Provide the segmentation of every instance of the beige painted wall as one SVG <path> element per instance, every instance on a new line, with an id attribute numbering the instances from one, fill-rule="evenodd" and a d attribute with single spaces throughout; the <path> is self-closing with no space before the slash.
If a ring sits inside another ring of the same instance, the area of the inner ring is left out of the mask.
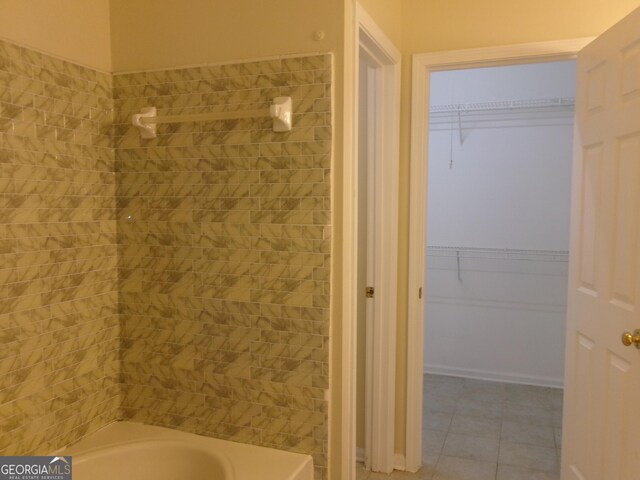
<path id="1" fill-rule="evenodd" d="M 364 9 L 384 32 L 399 50 L 403 40 L 402 5 L 402 1 L 394 0 L 359 0 L 359 3 Z"/>
<path id="2" fill-rule="evenodd" d="M 504 0 L 402 0 L 402 40 L 401 47 L 403 54 L 401 133 L 400 171 L 401 195 L 399 202 L 398 355 L 397 359 L 398 371 L 396 382 L 396 452 L 405 453 L 406 397 L 406 349 L 407 333 L 406 329 L 407 309 L 408 243 L 409 173 L 410 117 L 411 103 L 411 54 L 563 39 L 596 36 L 603 32 L 632 10 L 640 6 L 640 0 L 540 0 L 536 2 Z"/>
<path id="3" fill-rule="evenodd" d="M 111 71 L 111 61 L 109 23 L 109 0 L 0 0 L 0 38 L 90 67 L 104 71 Z"/>
<path id="4" fill-rule="evenodd" d="M 599 34 L 635 7 L 640 6 L 639 0 L 541 0 L 534 2 L 515 0 L 402 0 L 404 9 L 402 47 L 405 54 L 435 51 L 460 49 L 558 39 L 586 37 Z"/>
<path id="5" fill-rule="evenodd" d="M 111 0 L 111 25 L 113 60 L 113 70 L 117 72 L 233 61 L 291 54 L 335 51 L 339 47 L 342 34 L 342 0 L 279 0 L 275 1 L 253 0 L 214 1 L 210 0 L 145 0 Z M 316 30 L 322 30 L 326 36 L 320 41 L 314 40 L 313 35 Z"/>

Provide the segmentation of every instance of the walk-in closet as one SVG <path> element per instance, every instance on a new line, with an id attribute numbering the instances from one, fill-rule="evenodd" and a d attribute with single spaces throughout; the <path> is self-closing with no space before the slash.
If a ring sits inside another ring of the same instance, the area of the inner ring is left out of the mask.
<path id="1" fill-rule="evenodd" d="M 499 455 L 538 455 L 537 468 L 551 475 L 557 470 L 560 446 L 569 234 L 569 219 L 575 77 L 575 62 L 569 61 L 436 72 L 430 78 L 425 331 L 424 344 L 424 464 L 462 459 L 496 467 Z"/>
<path id="2" fill-rule="evenodd" d="M 561 386 L 563 375 L 570 190 L 575 67 L 573 62 L 550 63 L 441 72 L 431 75 L 427 236 L 427 306 L 425 318 L 425 368 L 426 372 L 548 386 Z"/>

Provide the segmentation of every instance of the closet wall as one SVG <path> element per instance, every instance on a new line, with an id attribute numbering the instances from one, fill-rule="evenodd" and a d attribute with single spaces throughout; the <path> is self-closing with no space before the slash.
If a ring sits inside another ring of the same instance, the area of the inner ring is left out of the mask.
<path id="1" fill-rule="evenodd" d="M 573 118 L 574 62 L 555 63 L 444 72 L 431 75 L 430 125 L 425 346 L 425 371 L 513 382 L 561 386 L 563 377 L 570 180 Z"/>

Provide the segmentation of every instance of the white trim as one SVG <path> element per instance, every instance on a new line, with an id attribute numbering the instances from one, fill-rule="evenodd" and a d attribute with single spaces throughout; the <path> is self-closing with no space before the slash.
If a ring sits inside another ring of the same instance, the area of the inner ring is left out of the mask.
<path id="1" fill-rule="evenodd" d="M 344 87 L 342 119 L 343 117 L 342 177 L 343 181 L 341 193 L 333 193 L 342 197 L 342 254 L 341 258 L 342 278 L 342 289 L 339 293 L 337 286 L 338 280 L 332 276 L 331 287 L 331 298 L 341 297 L 340 320 L 332 319 L 331 323 L 330 348 L 341 351 L 339 356 L 332 354 L 332 371 L 339 372 L 340 380 L 339 392 L 331 397 L 333 401 L 329 403 L 330 419 L 339 426 L 339 432 L 329 431 L 329 466 L 334 468 L 339 480 L 354 480 L 356 473 L 356 350 L 357 340 L 355 323 L 357 318 L 356 285 L 357 271 L 357 242 L 355 226 L 357 198 L 353 188 L 356 173 L 355 164 L 357 157 L 357 132 L 354 128 L 357 111 L 357 75 L 355 71 L 358 55 L 358 34 L 355 21 L 355 5 L 351 2 L 344 3 L 345 24 L 345 52 L 343 77 Z M 338 242 L 337 235 L 332 235 L 332 247 Z M 332 190 L 335 189 L 335 173 L 332 177 Z M 340 402 L 339 408 L 335 404 L 338 397 Z M 334 435 L 340 438 L 333 442 Z M 339 113 L 332 110 L 334 117 Z M 333 95 L 337 89 L 332 89 Z M 339 360 L 339 365 L 334 364 Z"/>
<path id="2" fill-rule="evenodd" d="M 371 195 L 375 219 L 370 227 L 373 235 L 373 285 L 375 289 L 372 323 L 366 346 L 368 365 L 367 385 L 365 389 L 366 419 L 365 458 L 370 469 L 377 472 L 391 473 L 395 465 L 395 388 L 396 366 L 397 290 L 399 162 L 400 93 L 401 55 L 399 51 L 360 5 L 356 3 L 356 20 L 359 50 L 358 58 L 365 57 L 374 70 L 372 99 L 375 110 L 370 126 L 374 131 L 372 137 L 373 154 L 372 159 L 374 190 Z M 359 175 L 354 175 L 353 192 L 357 199 Z M 355 229 L 355 249 L 361 243 L 357 237 L 357 221 L 349 227 Z M 357 112 L 353 132 L 358 132 Z M 355 80 L 356 93 L 359 88 L 359 79 Z M 356 212 L 355 220 L 364 212 Z M 353 160 L 358 158 L 357 150 Z M 357 297 L 351 301 L 357 304 Z M 355 292 L 359 296 L 365 292 Z"/>
<path id="3" fill-rule="evenodd" d="M 395 470 L 406 471 L 406 461 L 405 456 L 399 453 L 395 453 L 394 458 L 394 466 Z"/>
<path id="4" fill-rule="evenodd" d="M 358 288 L 361 296 L 363 287 L 376 286 L 375 230 L 376 212 L 375 194 L 377 190 L 375 172 L 379 167 L 375 157 L 373 163 L 368 160 L 375 154 L 378 146 L 375 135 L 379 129 L 379 116 L 376 112 L 376 88 L 378 88 L 380 73 L 375 61 L 362 47 L 359 54 L 358 81 L 359 88 L 366 86 L 366 90 L 358 90 L 358 166 L 359 190 L 366 174 L 366 191 L 365 208 L 360 202 L 358 208 L 360 222 L 366 216 L 366 237 L 359 240 L 359 247 L 365 246 L 365 279 L 359 277 Z M 359 312 L 359 317 L 364 316 L 364 323 L 358 317 L 358 330 L 364 325 L 364 336 L 360 331 L 358 337 L 364 339 L 364 412 L 357 412 L 358 415 L 364 414 L 364 468 L 371 471 L 372 461 L 374 420 L 374 351 L 375 299 L 364 298 L 364 312 Z M 363 254 L 358 251 L 359 261 L 363 261 Z M 366 108 L 366 118 L 360 116 Z M 359 193 L 359 202 L 363 201 L 363 195 Z M 362 275 L 362 264 L 358 270 Z M 362 103 L 367 103 L 364 110 Z M 362 130 L 366 132 L 363 139 Z M 365 159 L 367 166 L 363 166 Z M 363 302 L 358 302 L 360 307 Z"/>
<path id="5" fill-rule="evenodd" d="M 369 49 L 377 50 L 379 56 L 385 57 L 385 65 L 390 65 L 400 64 L 401 60 L 401 53 L 383 31 L 361 5 L 357 2 L 356 7 L 356 19 L 358 25 L 359 33 L 364 35 L 360 36 L 361 44 L 365 42 Z M 398 94 L 400 86 L 398 83 Z M 399 114 L 399 105 L 398 107 L 398 116 Z"/>
<path id="6" fill-rule="evenodd" d="M 563 378 L 547 377 L 519 374 L 512 374 L 495 371 L 471 369 L 429 364 L 424 364 L 423 369 L 425 374 L 434 374 L 468 378 L 481 380 L 508 383 L 530 385 L 554 388 L 563 388 L 564 382 Z"/>
<path id="7" fill-rule="evenodd" d="M 462 50 L 437 52 L 413 55 L 413 66 L 430 71 L 437 71 L 466 68 L 484 67 L 494 65 L 506 65 L 522 63 L 544 62 L 574 58 L 578 51 L 591 41 L 592 37 L 584 38 L 544 42 L 521 44 Z"/>
<path id="8" fill-rule="evenodd" d="M 394 453 L 394 470 L 406 471 L 406 461 L 404 455 L 398 453 Z M 360 463 L 364 463 L 365 455 L 364 448 L 357 447 L 356 450 L 356 461 Z"/>
<path id="9" fill-rule="evenodd" d="M 422 399 L 424 322 L 424 296 L 418 299 L 418 290 L 424 286 L 425 271 L 426 205 L 429 99 L 429 75 L 433 71 L 571 59 L 575 57 L 578 51 L 593 39 L 590 38 L 502 46 L 476 49 L 419 54 L 413 55 L 412 76 L 410 176 L 409 251 L 407 350 L 407 387 L 406 452 L 407 470 L 416 471 L 421 467 Z"/>

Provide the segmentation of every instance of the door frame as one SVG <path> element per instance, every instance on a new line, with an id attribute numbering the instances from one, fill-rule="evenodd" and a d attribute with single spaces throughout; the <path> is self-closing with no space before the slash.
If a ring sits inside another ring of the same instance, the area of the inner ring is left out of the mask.
<path id="1" fill-rule="evenodd" d="M 410 159 L 409 236 L 408 297 L 407 342 L 406 437 L 406 458 L 407 470 L 416 471 L 421 467 L 423 391 L 424 319 L 424 306 L 426 295 L 423 296 L 425 273 L 428 154 L 429 90 L 430 73 L 439 71 L 555 61 L 576 59 L 577 53 L 593 38 L 581 38 L 556 41 L 509 45 L 485 48 L 418 54 L 414 54 L 412 60 L 412 81 Z"/>
<path id="2" fill-rule="evenodd" d="M 389 473 L 394 467 L 395 387 L 397 295 L 397 252 L 398 230 L 399 160 L 401 53 L 364 9 L 356 2 L 355 9 L 355 47 L 352 59 L 353 65 L 358 65 L 360 49 L 364 50 L 379 70 L 380 87 L 376 94 L 379 111 L 376 130 L 381 133 L 376 143 L 376 196 L 379 207 L 375 219 L 376 269 L 376 297 L 374 329 L 368 349 L 376 353 L 367 394 L 370 406 L 369 422 L 372 468 Z M 343 304 L 343 363 L 342 391 L 345 407 L 343 411 L 343 438 L 354 443 L 345 448 L 343 471 L 350 477 L 355 468 L 356 393 L 355 370 L 357 362 L 357 297 L 365 293 L 357 291 L 357 252 L 362 239 L 358 238 L 357 226 L 359 216 L 367 213 L 358 211 L 357 204 L 359 186 L 358 153 L 358 142 L 354 141 L 350 152 L 351 174 L 345 176 L 345 199 L 344 230 L 345 252 L 350 252 L 349 258 L 345 258 L 345 294 Z M 358 124 L 359 73 L 357 68 L 351 85 L 355 104 L 352 131 L 357 136 Z"/>

